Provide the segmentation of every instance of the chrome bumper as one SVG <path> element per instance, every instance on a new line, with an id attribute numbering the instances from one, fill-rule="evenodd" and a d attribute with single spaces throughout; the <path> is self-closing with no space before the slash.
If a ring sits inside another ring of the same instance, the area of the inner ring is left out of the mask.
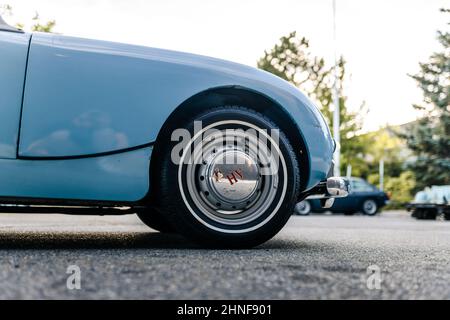
<path id="1" fill-rule="evenodd" d="M 350 190 L 350 185 L 348 180 L 344 178 L 338 177 L 331 177 L 326 180 L 326 186 L 327 192 L 330 197 L 336 198 L 341 197 L 345 197 L 349 194 Z"/>
<path id="2" fill-rule="evenodd" d="M 346 197 L 350 192 L 350 186 L 349 182 L 346 178 L 338 177 L 329 177 L 324 181 L 320 182 L 317 186 L 310 190 L 305 194 L 303 196 L 304 199 L 320 199 L 323 208 L 329 208 L 333 205 L 335 197 L 336 198 Z"/>

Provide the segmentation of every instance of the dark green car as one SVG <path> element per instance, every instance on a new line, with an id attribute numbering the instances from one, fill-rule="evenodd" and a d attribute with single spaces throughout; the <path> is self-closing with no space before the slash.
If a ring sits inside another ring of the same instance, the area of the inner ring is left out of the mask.
<path id="1" fill-rule="evenodd" d="M 334 203 L 331 208 L 327 209 L 322 208 L 319 199 L 307 199 L 296 204 L 294 214 L 301 215 L 307 215 L 313 212 L 321 212 L 330 211 L 334 213 L 343 213 L 347 215 L 351 215 L 357 212 L 362 212 L 363 214 L 373 216 L 384 206 L 388 203 L 389 197 L 386 193 L 380 190 L 375 186 L 360 178 L 351 177 L 349 179 L 351 191 L 347 197 L 335 199 Z"/>

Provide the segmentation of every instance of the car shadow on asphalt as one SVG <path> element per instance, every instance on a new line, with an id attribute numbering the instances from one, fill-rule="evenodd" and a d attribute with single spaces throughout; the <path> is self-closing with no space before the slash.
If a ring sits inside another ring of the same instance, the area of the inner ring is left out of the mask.
<path id="1" fill-rule="evenodd" d="M 196 248 L 195 244 L 191 243 L 181 236 L 174 234 L 164 234 L 157 232 L 55 232 L 0 232 L 0 250 L 11 249 L 73 249 L 133 249 L 146 248 L 150 249 L 169 248 L 177 249 L 188 248 Z"/>
<path id="2" fill-rule="evenodd" d="M 53 232 L 30 232 L 0 231 L 0 250 L 25 250 L 34 249 L 45 250 L 66 249 L 75 250 L 80 249 L 84 250 L 113 249 L 187 249 L 209 250 L 210 248 L 195 244 L 180 235 L 155 232 Z M 305 243 L 295 243 L 274 239 L 251 250 L 260 249 L 264 250 L 285 249 L 308 247 Z"/>

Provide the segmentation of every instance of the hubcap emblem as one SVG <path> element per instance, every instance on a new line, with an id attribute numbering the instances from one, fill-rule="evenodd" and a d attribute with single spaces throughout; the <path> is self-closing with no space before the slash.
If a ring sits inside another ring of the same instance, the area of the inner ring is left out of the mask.
<path id="1" fill-rule="evenodd" d="M 211 201 L 213 205 L 220 203 L 220 208 L 229 208 L 235 210 L 245 208 L 248 201 L 252 201 L 257 195 L 257 190 L 260 183 L 259 168 L 255 159 L 251 156 L 240 150 L 227 150 L 223 152 L 216 152 L 212 158 L 207 160 L 204 168 L 200 168 L 199 176 L 208 176 L 210 179 L 199 179 L 199 184 L 206 187 L 207 199 Z"/>
<path id="2" fill-rule="evenodd" d="M 231 185 L 233 185 L 238 182 L 239 182 L 239 179 L 244 179 L 244 177 L 242 169 L 238 168 L 240 169 L 235 170 L 230 173 L 226 175 L 226 177 Z M 224 175 L 219 169 L 215 169 L 213 174 L 213 178 L 214 178 L 216 182 L 220 182 Z"/>
<path id="3" fill-rule="evenodd" d="M 233 184 L 238 182 L 237 176 L 238 177 L 241 179 L 243 179 L 242 169 L 238 169 L 230 173 L 232 174 L 228 174 L 227 177 L 230 183 L 230 185 L 234 185 Z"/>
<path id="4" fill-rule="evenodd" d="M 223 174 L 222 173 L 219 169 L 215 169 L 213 174 L 213 178 L 214 178 L 216 182 L 218 182 L 223 178 Z"/>

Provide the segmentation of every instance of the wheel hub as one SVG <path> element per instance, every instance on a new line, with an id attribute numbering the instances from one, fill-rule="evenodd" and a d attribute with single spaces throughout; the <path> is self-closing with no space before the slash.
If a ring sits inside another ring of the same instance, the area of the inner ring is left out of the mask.
<path id="1" fill-rule="evenodd" d="M 215 153 L 204 162 L 199 171 L 199 180 L 202 191 L 207 195 L 208 202 L 213 206 L 221 210 L 231 211 L 230 214 L 234 211 L 243 209 L 255 200 L 258 195 L 258 190 L 260 183 L 260 171 L 257 162 L 250 156 L 243 151 L 234 149 L 230 148 Z"/>
<path id="2" fill-rule="evenodd" d="M 376 205 L 373 201 L 374 200 L 366 200 L 364 204 L 364 210 L 369 214 L 374 214 L 376 211 L 377 210 Z"/>
<path id="3" fill-rule="evenodd" d="M 276 145 L 266 133 L 258 128 L 246 122 L 230 120 L 218 122 L 207 126 L 190 141 L 187 148 L 194 147 L 191 152 L 182 156 L 181 163 L 188 159 L 185 165 L 179 167 L 179 177 L 180 189 L 183 196 L 188 196 L 185 203 L 190 199 L 196 210 L 189 207 L 190 211 L 198 220 L 214 229 L 218 228 L 222 231 L 225 225 L 227 232 L 233 232 L 235 226 L 250 224 L 263 216 L 272 205 L 280 189 L 279 168 L 279 159 L 282 165 L 283 183 L 281 195 L 283 199 L 286 186 L 286 167 L 283 156 Z M 236 131 L 226 127 L 218 128 L 226 124 L 228 126 L 238 123 L 239 127 Z M 275 213 L 280 203 L 270 212 L 268 219 Z M 261 138 L 249 129 L 255 130 L 265 138 Z M 187 192 L 185 195 L 183 188 L 184 184 Z M 215 227 L 211 223 L 221 225 Z"/>

